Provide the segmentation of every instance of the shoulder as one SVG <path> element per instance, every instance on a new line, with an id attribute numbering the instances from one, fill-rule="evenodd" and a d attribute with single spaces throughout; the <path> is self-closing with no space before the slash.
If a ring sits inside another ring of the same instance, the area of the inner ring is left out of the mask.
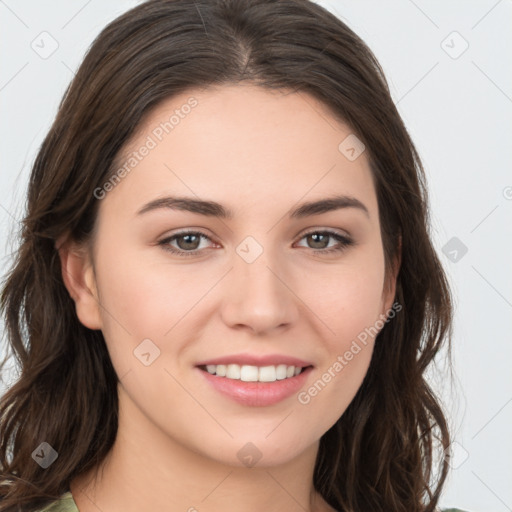
<path id="1" fill-rule="evenodd" d="M 38 512 L 79 512 L 74 500 L 70 491 L 69 491 L 61 495 L 60 499 L 53 502 L 48 505 L 44 508 L 39 510 Z"/>
<path id="2" fill-rule="evenodd" d="M 53 502 L 48 505 L 44 508 L 37 512 L 79 512 L 71 493 L 69 491 L 61 495 L 60 499 Z M 441 510 L 441 512 L 469 512 L 458 508 L 446 508 Z"/>

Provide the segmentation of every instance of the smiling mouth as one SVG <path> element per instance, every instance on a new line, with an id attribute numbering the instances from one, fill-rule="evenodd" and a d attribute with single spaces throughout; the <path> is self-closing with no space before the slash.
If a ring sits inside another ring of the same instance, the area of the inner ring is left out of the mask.
<path id="1" fill-rule="evenodd" d="M 250 365 L 227 364 L 225 365 L 220 364 L 218 365 L 201 365 L 197 367 L 202 370 L 217 377 L 246 382 L 265 382 L 269 383 L 277 381 L 290 379 L 302 373 L 312 366 L 301 367 L 283 364 L 279 365 L 256 366 Z"/>

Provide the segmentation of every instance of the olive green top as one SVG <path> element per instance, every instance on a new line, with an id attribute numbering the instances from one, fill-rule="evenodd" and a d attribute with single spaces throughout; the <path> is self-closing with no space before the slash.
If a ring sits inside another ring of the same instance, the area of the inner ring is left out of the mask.
<path id="1" fill-rule="evenodd" d="M 52 503 L 39 511 L 40 512 L 79 512 L 70 490 L 62 495 L 60 499 Z M 443 512 L 467 512 L 460 509 L 451 508 L 449 509 L 443 509 Z"/>
<path id="2" fill-rule="evenodd" d="M 38 512 L 79 512 L 78 508 L 76 504 L 70 491 L 62 494 L 60 499 L 53 502 L 44 508 Z"/>

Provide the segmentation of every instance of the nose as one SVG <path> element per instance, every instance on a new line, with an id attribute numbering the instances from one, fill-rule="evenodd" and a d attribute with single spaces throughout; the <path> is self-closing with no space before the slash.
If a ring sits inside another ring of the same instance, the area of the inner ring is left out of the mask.
<path id="1" fill-rule="evenodd" d="M 269 251 L 264 250 L 252 263 L 234 253 L 233 267 L 224 284 L 226 291 L 222 308 L 222 318 L 227 326 L 240 330 L 246 330 L 259 335 L 270 333 L 278 329 L 282 330 L 294 324 L 299 317 L 298 299 L 293 292 L 293 280 L 290 273 L 285 270 L 279 263 L 276 257 L 271 257 Z"/>

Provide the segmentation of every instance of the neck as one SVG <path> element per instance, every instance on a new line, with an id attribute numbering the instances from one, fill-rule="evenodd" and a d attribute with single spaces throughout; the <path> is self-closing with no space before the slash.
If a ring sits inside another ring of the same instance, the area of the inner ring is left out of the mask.
<path id="1" fill-rule="evenodd" d="M 146 417 L 120 388 L 119 426 L 116 440 L 109 454 L 100 466 L 74 479 L 69 486 L 80 512 L 107 510 L 111 512 L 122 511 L 127 512 L 145 510 L 200 512 L 215 511 L 276 512 L 284 510 L 292 512 L 324 512 L 333 510 L 313 488 L 313 471 L 319 443 L 313 445 L 293 459 L 281 465 L 244 467 L 230 466 L 195 452 L 168 435 Z"/>

